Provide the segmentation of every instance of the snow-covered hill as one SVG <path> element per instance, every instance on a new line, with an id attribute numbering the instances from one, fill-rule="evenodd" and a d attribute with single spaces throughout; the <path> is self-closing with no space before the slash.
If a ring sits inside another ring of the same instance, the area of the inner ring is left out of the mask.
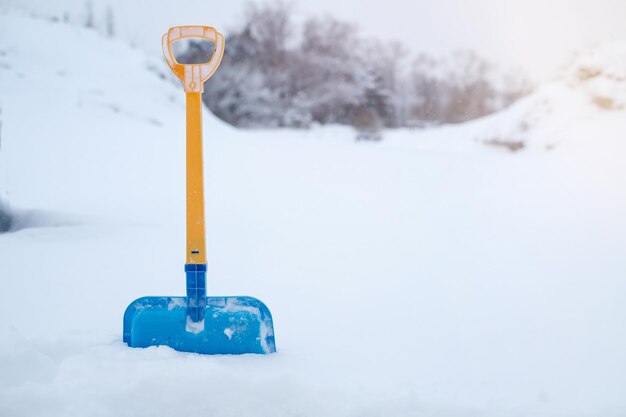
<path id="1" fill-rule="evenodd" d="M 409 144 L 423 148 L 471 151 L 476 149 L 475 144 L 486 144 L 502 150 L 540 152 L 557 150 L 561 153 L 577 154 L 598 153 L 604 157 L 613 153 L 606 149 L 624 150 L 624 134 L 626 127 L 626 41 L 610 43 L 582 50 L 566 64 L 559 75 L 507 109 L 487 117 L 457 126 L 446 126 L 416 133 L 399 130 L 387 133 L 388 143 Z"/>
<path id="2" fill-rule="evenodd" d="M 483 134 L 483 141 L 499 141 L 513 143 L 517 142 L 528 148 L 551 150 L 564 147 L 579 150 L 583 148 L 602 148 L 607 146 L 608 138 L 616 138 L 623 143 L 623 135 L 614 135 L 624 130 L 624 122 L 626 115 L 626 41 L 597 46 L 582 51 L 572 59 L 553 82 L 543 86 L 533 94 L 521 100 L 505 112 L 492 116 L 488 122 L 494 125 Z M 584 126 L 591 135 L 580 133 Z"/>
<path id="3" fill-rule="evenodd" d="M 400 415 L 561 416 L 622 415 L 626 412 L 625 307 L 626 187 L 623 81 L 618 46 L 607 46 L 580 58 L 567 74 L 501 114 L 464 125 L 421 131 L 387 132 L 383 143 L 355 143 L 349 129 L 332 128 L 302 131 L 239 132 L 205 113 L 209 294 L 251 294 L 266 302 L 275 317 L 278 353 L 270 356 L 212 357 L 178 353 L 167 348 L 130 349 L 121 342 L 121 318 L 127 303 L 141 295 L 175 295 L 184 293 L 184 97 L 181 89 L 160 76 L 166 69 L 161 60 L 77 27 L 0 15 L 0 195 L 16 212 L 21 229 L 0 236 L 0 416 L 149 416 L 160 415 L 367 416 Z M 494 139 L 523 141 L 526 147 L 518 153 L 480 143 Z M 579 70 L 593 68 L 587 77 Z"/>

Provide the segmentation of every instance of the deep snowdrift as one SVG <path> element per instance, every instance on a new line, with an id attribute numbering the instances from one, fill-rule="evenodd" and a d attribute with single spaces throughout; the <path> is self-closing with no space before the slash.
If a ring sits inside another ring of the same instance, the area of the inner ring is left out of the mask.
<path id="1" fill-rule="evenodd" d="M 0 304 L 0 416 L 272 415 L 339 416 L 425 415 L 540 416 L 623 415 L 626 411 L 625 294 L 626 200 L 624 149 L 623 74 L 611 46 L 576 62 L 593 62 L 599 73 L 581 80 L 577 68 L 501 114 L 469 124 L 420 132 L 392 131 L 381 144 L 356 144 L 348 129 L 332 128 L 303 132 L 238 132 L 205 114 L 208 244 L 210 255 L 209 293 L 253 295 L 266 302 L 274 314 L 279 353 L 270 356 L 212 357 L 178 353 L 167 348 L 130 349 L 121 343 L 121 315 L 129 302 L 140 295 L 175 295 L 184 293 L 184 97 L 181 89 L 158 76 L 166 71 L 160 60 L 78 28 L 3 15 L 0 19 L 0 101 L 2 129 L 0 156 L 0 194 L 17 213 L 38 212 L 39 222 L 0 237 L 0 276 L 4 298 Z M 526 148 L 518 154 L 479 143 L 494 138 L 525 140 Z M 530 124 L 525 131 L 516 130 L 523 120 Z"/>

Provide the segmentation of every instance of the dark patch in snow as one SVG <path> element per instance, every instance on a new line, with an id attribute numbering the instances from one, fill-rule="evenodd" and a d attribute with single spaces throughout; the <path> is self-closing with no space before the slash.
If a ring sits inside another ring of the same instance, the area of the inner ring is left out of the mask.
<path id="1" fill-rule="evenodd" d="M 593 78 L 595 78 L 601 75 L 602 71 L 596 68 L 583 67 L 579 67 L 577 71 L 576 75 L 579 81 L 583 82 Z"/>
<path id="2" fill-rule="evenodd" d="M 109 109 L 115 113 L 120 113 L 120 107 L 114 104 L 104 103 L 103 106 L 104 107 Z"/>
<path id="3" fill-rule="evenodd" d="M 147 70 L 157 75 L 158 78 L 164 81 L 167 77 L 166 73 L 161 70 L 161 66 L 160 68 L 156 63 L 152 62 L 148 62 L 146 65 Z"/>
<path id="4" fill-rule="evenodd" d="M 482 142 L 487 145 L 505 148 L 512 152 L 516 152 L 524 149 L 525 145 L 524 141 L 517 140 L 513 140 L 499 139 L 496 138 Z"/>
<path id="5" fill-rule="evenodd" d="M 377 131 L 370 131 L 360 130 L 362 131 L 357 131 L 356 140 L 359 141 L 371 141 L 376 142 L 381 141 L 383 137 L 382 136 L 381 132 Z"/>
<path id="6" fill-rule="evenodd" d="M 611 97 L 596 95 L 592 95 L 591 99 L 594 105 L 603 110 L 620 110 L 624 108 L 616 103 Z"/>
<path id="7" fill-rule="evenodd" d="M 71 220 L 67 215 L 63 215 L 59 213 L 49 212 L 38 210 L 15 210 L 11 209 L 0 201 L 0 233 L 11 233 L 30 228 L 60 227 L 76 225 L 78 222 Z"/>
<path id="8" fill-rule="evenodd" d="M 160 127 L 164 125 L 158 120 L 153 118 L 149 118 L 148 121 L 149 123 L 158 127 Z"/>
<path id="9" fill-rule="evenodd" d="M 78 225 L 77 221 L 71 219 L 66 215 L 60 213 L 37 210 L 28 210 L 17 212 L 14 216 L 14 220 L 13 225 L 10 231 L 17 231 L 28 228 L 60 227 Z"/>
<path id="10" fill-rule="evenodd" d="M 0 201 L 0 233 L 4 233 L 10 231 L 13 221 L 12 217 L 10 213 L 6 208 Z"/>

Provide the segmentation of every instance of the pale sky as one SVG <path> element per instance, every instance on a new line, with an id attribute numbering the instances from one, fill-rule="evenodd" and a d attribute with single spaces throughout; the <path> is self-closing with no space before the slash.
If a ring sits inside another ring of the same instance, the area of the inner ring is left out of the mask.
<path id="1" fill-rule="evenodd" d="M 330 15 L 357 24 L 363 34 L 384 39 L 402 41 L 411 51 L 444 54 L 459 48 L 472 48 L 505 70 L 512 67 L 522 69 L 536 80 L 548 78 L 566 61 L 573 51 L 594 43 L 626 38 L 626 0 L 394 0 L 372 1 L 344 0 L 292 0 L 298 19 L 314 15 Z M 209 24 L 225 30 L 234 26 L 241 17 L 246 1 L 220 0 L 92 0 L 98 16 L 104 16 L 103 7 L 109 4 L 113 7 L 120 37 L 131 39 L 139 46 L 151 52 L 159 52 L 161 35 L 169 26 L 184 24 Z M 0 0 L 0 1 L 34 5 L 39 10 L 70 8 L 75 14 L 84 11 L 87 0 Z"/>

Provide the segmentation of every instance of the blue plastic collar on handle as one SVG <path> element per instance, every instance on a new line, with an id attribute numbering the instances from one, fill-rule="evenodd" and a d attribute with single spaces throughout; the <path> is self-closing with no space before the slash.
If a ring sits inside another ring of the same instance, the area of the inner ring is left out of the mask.
<path id="1" fill-rule="evenodd" d="M 207 264 L 185 264 L 187 299 L 187 315 L 190 320 L 194 322 L 199 322 L 203 321 L 206 307 L 206 278 Z"/>

